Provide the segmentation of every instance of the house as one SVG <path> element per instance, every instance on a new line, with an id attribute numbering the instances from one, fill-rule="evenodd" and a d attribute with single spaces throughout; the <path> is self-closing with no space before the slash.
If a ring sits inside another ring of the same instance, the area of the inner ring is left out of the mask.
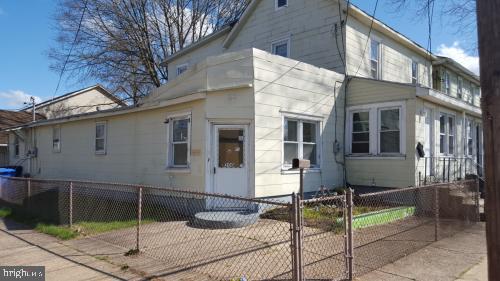
<path id="1" fill-rule="evenodd" d="M 476 171 L 457 163 L 466 157 L 470 165 L 481 165 L 482 139 L 479 82 L 478 77 L 451 59 L 435 56 L 409 39 L 345 1 L 317 0 L 253 0 L 237 23 L 222 29 L 167 58 L 164 64 L 176 77 L 141 100 L 138 106 L 72 115 L 9 129 L 33 134 L 38 152 L 29 171 L 33 176 L 112 181 L 148 184 L 251 197 L 278 196 L 298 191 L 298 172 L 290 169 L 292 158 L 308 158 L 313 166 L 305 172 L 305 190 L 313 193 L 322 186 L 333 187 L 342 186 L 347 182 L 356 185 L 394 187 L 416 186 L 423 181 L 436 181 L 444 164 L 447 172 L 453 159 L 452 177 L 459 178 Z"/>
<path id="2" fill-rule="evenodd" d="M 97 84 L 95 85 L 64 94 L 35 105 L 35 111 L 50 119 L 77 114 L 102 110 L 124 106 L 127 104 L 125 103 L 113 95 L 101 85 Z M 28 106 L 20 110 L 27 112 L 32 112 L 32 106 Z"/>
<path id="3" fill-rule="evenodd" d="M 33 114 L 22 111 L 0 110 L 0 130 L 11 127 L 18 126 L 24 124 L 29 123 L 33 121 Z M 8 151 L 9 141 L 9 134 L 5 132 L 0 132 L 0 167 L 9 165 L 9 156 Z M 19 139 L 16 140 L 18 141 L 14 140 L 13 148 L 15 153 L 19 154 Z M 43 115 L 37 113 L 36 119 L 39 120 L 46 119 Z M 14 165 L 17 163 L 11 163 Z"/>
<path id="4" fill-rule="evenodd" d="M 33 105 L 27 107 L 17 111 L 0 110 L 0 130 L 5 128 L 16 127 L 42 120 L 58 118 L 71 115 L 115 108 L 126 106 L 124 102 L 116 98 L 100 85 L 95 85 L 61 95 L 49 100 L 34 105 L 35 109 L 36 115 L 33 117 L 32 111 Z M 30 144 L 36 140 L 28 138 L 28 132 L 18 131 L 13 131 L 10 135 L 4 132 L 0 132 L 0 166 L 4 166 L 8 165 L 15 166 L 25 166 L 24 171 L 29 174 L 32 157 L 36 157 L 37 150 L 32 148 L 37 146 Z M 57 138 L 57 131 L 53 135 Z"/>

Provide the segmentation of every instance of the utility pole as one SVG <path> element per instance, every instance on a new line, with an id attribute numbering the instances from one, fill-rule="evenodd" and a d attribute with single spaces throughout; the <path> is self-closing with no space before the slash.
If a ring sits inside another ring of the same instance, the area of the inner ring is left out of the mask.
<path id="1" fill-rule="evenodd" d="M 486 226 L 486 232 L 488 259 L 488 270 L 489 280 L 500 280 L 500 177 L 500 50 L 500 4 L 500 0 L 476 0 L 477 10 L 478 36 L 480 63 L 480 75 L 482 95 L 481 101 L 484 129 L 484 136 L 486 189 L 485 204 Z"/>
<path id="2" fill-rule="evenodd" d="M 30 100 L 32 104 L 32 114 L 33 122 L 37 121 L 36 120 L 36 107 L 35 98 L 33 96 L 29 98 L 31 99 Z"/>

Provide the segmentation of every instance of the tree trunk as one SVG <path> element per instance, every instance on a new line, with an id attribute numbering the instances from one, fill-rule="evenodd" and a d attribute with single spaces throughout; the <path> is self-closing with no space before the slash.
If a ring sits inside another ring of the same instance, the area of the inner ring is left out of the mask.
<path id="1" fill-rule="evenodd" d="M 500 0 L 477 0 L 477 14 L 480 63 L 480 69 L 482 96 L 481 105 L 483 114 L 484 130 L 485 165 L 486 185 L 485 210 L 486 220 L 486 229 L 488 260 L 488 268 L 489 280 L 500 280 L 500 185 L 500 16 Z"/>

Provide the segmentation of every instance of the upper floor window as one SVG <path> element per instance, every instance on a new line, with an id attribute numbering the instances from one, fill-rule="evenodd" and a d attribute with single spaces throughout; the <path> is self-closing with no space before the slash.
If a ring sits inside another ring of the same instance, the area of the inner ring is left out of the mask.
<path id="1" fill-rule="evenodd" d="M 441 113 L 440 116 L 439 126 L 440 128 L 440 153 L 447 155 L 453 155 L 455 146 L 455 117 L 449 114 Z"/>
<path id="2" fill-rule="evenodd" d="M 463 78 L 459 76 L 458 78 L 457 85 L 457 98 L 462 99 L 463 97 L 463 87 L 464 89 L 463 82 Z"/>
<path id="3" fill-rule="evenodd" d="M 443 92 L 449 95 L 451 90 L 450 79 L 449 73 L 447 71 L 443 71 L 442 86 L 442 92 Z"/>
<path id="4" fill-rule="evenodd" d="M 473 142 L 474 144 L 473 137 L 473 124 L 472 120 L 468 119 L 466 119 L 466 136 L 467 142 L 466 151 L 466 155 L 471 156 L 473 155 Z"/>
<path id="5" fill-rule="evenodd" d="M 182 65 L 178 65 L 176 68 L 176 73 L 178 77 L 180 75 L 187 70 L 188 66 L 187 64 L 180 64 Z"/>
<path id="6" fill-rule="evenodd" d="M 273 54 L 285 57 L 289 57 L 290 47 L 290 40 L 288 39 L 284 39 L 272 43 L 272 52 Z"/>
<path id="7" fill-rule="evenodd" d="M 55 126 L 52 131 L 53 135 L 52 143 L 53 145 L 53 152 L 60 152 L 61 150 L 61 130 L 60 126 Z"/>
<path id="8" fill-rule="evenodd" d="M 318 147 L 319 133 L 319 121 L 304 120 L 291 118 L 284 118 L 283 155 L 283 166 L 291 166 L 293 158 L 298 158 L 310 160 L 311 167 L 319 168 L 319 151 Z"/>
<path id="9" fill-rule="evenodd" d="M 418 62 L 417 62 L 414 60 L 412 60 L 411 65 L 411 76 L 412 84 L 416 85 L 417 84 L 419 83 L 418 78 L 419 67 Z"/>
<path id="10" fill-rule="evenodd" d="M 288 0 L 275 0 L 275 9 L 277 10 L 281 8 L 287 7 L 288 5 Z"/>
<path id="11" fill-rule="evenodd" d="M 15 157 L 19 157 L 20 151 L 19 137 L 16 135 L 14 139 L 14 155 Z"/>
<path id="12" fill-rule="evenodd" d="M 189 115 L 187 115 L 174 117 L 169 119 L 168 123 L 170 134 L 169 138 L 168 159 L 168 167 L 179 168 L 185 167 L 183 168 L 189 167 L 190 145 L 191 124 L 191 120 Z"/>
<path id="13" fill-rule="evenodd" d="M 380 42 L 374 39 L 371 39 L 370 52 L 370 64 L 371 74 L 372 78 L 377 79 L 381 79 L 380 70 L 381 70 L 380 63 L 381 59 Z"/>
<path id="14" fill-rule="evenodd" d="M 105 122 L 97 122 L 95 126 L 95 154 L 106 154 L 106 147 L 107 123 Z"/>

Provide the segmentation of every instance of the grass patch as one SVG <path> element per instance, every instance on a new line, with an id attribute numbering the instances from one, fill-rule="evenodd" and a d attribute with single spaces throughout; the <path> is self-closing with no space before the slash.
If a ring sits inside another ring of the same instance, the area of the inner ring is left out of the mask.
<path id="1" fill-rule="evenodd" d="M 6 207 L 0 207 L 0 218 L 7 218 L 31 227 L 36 231 L 50 235 L 62 240 L 68 240 L 83 236 L 103 233 L 137 226 L 137 222 L 136 219 L 119 221 L 105 221 L 101 222 L 85 221 L 74 223 L 72 228 L 66 225 L 57 225 L 16 211 Z M 155 220 L 149 219 L 143 219 L 140 224 L 148 224 L 156 221 Z"/>
<path id="2" fill-rule="evenodd" d="M 319 204 L 318 205 L 308 206 L 303 208 L 303 217 L 305 226 L 322 229 L 326 231 L 332 231 L 336 233 L 340 233 L 343 232 L 343 225 L 339 223 L 339 219 L 343 218 L 343 209 L 334 206 Z M 261 215 L 261 218 L 271 219 L 288 222 L 290 218 L 288 208 L 275 208 Z M 353 207 L 353 215 L 356 216 L 381 210 L 388 208 L 386 207 L 378 207 L 358 206 Z"/>
<path id="3" fill-rule="evenodd" d="M 72 229 L 68 227 L 64 226 L 59 226 L 42 223 L 38 223 L 35 227 L 35 230 L 39 232 L 47 234 L 53 236 L 62 240 L 68 240 L 73 239 L 79 236 L 79 233 Z"/>
<path id="4" fill-rule="evenodd" d="M 0 209 L 0 218 L 5 218 L 11 215 L 12 211 L 10 208 L 3 207 L 1 208 Z"/>

